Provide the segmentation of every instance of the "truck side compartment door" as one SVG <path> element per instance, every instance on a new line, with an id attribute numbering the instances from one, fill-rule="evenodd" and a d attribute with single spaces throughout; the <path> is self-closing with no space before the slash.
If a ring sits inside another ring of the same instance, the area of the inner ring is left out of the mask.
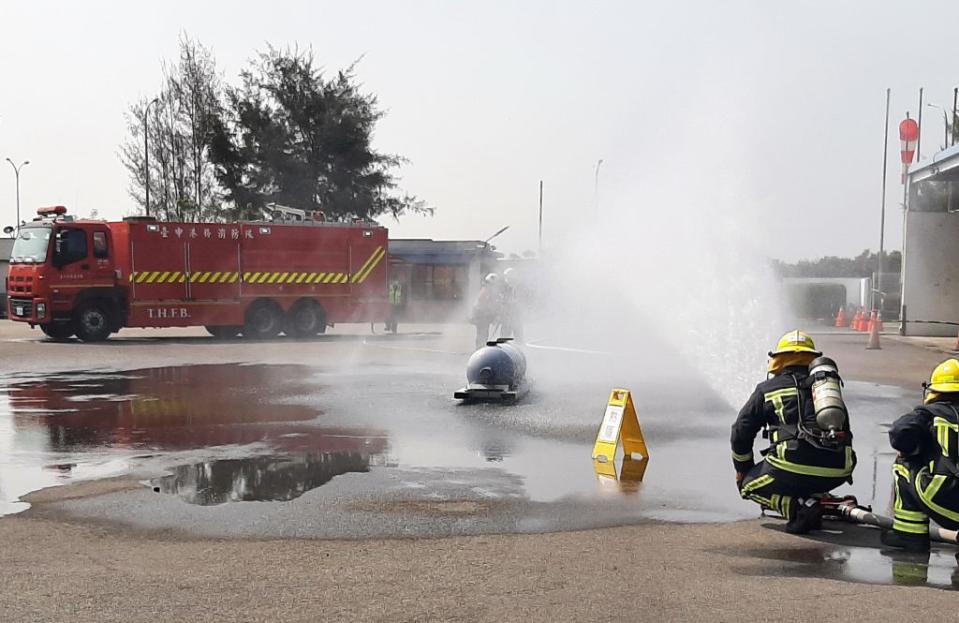
<path id="1" fill-rule="evenodd" d="M 190 299 L 197 301 L 214 301 L 238 299 L 242 278 L 240 261 L 239 240 L 229 233 L 235 226 L 229 228 L 225 225 L 191 225 L 187 228 L 188 252 L 188 265 L 190 276 Z"/>
<path id="2" fill-rule="evenodd" d="M 182 238 L 183 226 L 173 223 L 131 223 L 130 240 L 131 266 L 128 278 L 135 303 L 149 301 L 174 300 L 178 301 L 187 299 L 187 286 L 186 242 Z M 178 227 L 181 235 L 175 235 Z"/>

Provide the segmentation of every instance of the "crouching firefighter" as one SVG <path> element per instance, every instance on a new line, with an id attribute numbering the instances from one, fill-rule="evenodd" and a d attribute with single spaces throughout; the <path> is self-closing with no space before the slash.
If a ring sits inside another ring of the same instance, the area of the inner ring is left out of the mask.
<path id="1" fill-rule="evenodd" d="M 731 442 L 737 485 L 743 498 L 758 502 L 763 509 L 777 512 L 787 519 L 786 530 L 794 535 L 821 528 L 822 509 L 816 497 L 852 480 L 851 476 L 856 463 L 846 409 L 841 396 L 841 380 L 834 362 L 822 356 L 809 335 L 799 331 L 791 331 L 780 339 L 775 350 L 769 353 L 768 379 L 758 385 L 740 412 L 732 427 Z M 760 462 L 754 463 L 753 444 L 760 429 L 771 443 Z"/>
<path id="2" fill-rule="evenodd" d="M 944 529 L 959 530 L 959 447 L 959 359 L 950 359 L 935 367 L 928 383 L 924 383 L 924 403 L 894 422 L 889 431 L 890 444 L 899 453 L 893 467 L 895 494 L 892 530 L 882 532 L 881 540 L 885 545 L 917 551 L 929 550 L 929 523 L 930 517 Z"/>

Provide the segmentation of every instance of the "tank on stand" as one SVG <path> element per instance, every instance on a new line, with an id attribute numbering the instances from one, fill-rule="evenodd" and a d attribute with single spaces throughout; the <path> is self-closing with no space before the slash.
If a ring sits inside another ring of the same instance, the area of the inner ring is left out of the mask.
<path id="1" fill-rule="evenodd" d="M 510 342 L 512 338 L 500 338 L 489 342 L 470 356 L 467 365 L 467 386 L 454 392 L 454 398 L 468 402 L 496 402 L 511 403 L 521 399 L 529 392 L 529 383 L 526 377 L 526 358 L 522 351 Z"/>

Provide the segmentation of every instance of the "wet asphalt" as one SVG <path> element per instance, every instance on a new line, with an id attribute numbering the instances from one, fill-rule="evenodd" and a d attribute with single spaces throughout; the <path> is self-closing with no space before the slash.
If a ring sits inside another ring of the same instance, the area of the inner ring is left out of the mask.
<path id="1" fill-rule="evenodd" d="M 526 348 L 534 390 L 519 405 L 461 405 L 451 395 L 464 382 L 463 367 L 470 351 L 468 335 L 413 330 L 399 336 L 343 335 L 305 343 L 220 343 L 204 337 L 130 338 L 107 345 L 37 343 L 65 357 L 56 373 L 6 372 L 0 400 L 0 508 L 5 514 L 27 509 L 20 497 L 39 488 L 106 476 L 132 477 L 138 484 L 131 490 L 53 503 L 56 510 L 73 518 L 212 537 L 317 538 L 416 537 L 571 530 L 645 522 L 723 522 L 757 517 L 757 508 L 740 500 L 732 482 L 727 433 L 738 406 L 729 404 L 703 379 L 692 377 L 682 359 L 653 341 L 626 353 L 603 349 L 610 345 L 540 340 Z M 888 508 L 890 460 L 883 427 L 911 405 L 912 395 L 894 386 L 851 382 L 846 387 L 859 457 L 854 484 L 842 490 L 879 509 Z M 617 480 L 596 473 L 589 455 L 609 392 L 614 385 L 631 388 L 651 455 L 643 473 L 624 473 L 617 458 Z M 166 364 L 70 369 L 70 351 L 113 353 L 118 364 L 167 359 Z"/>

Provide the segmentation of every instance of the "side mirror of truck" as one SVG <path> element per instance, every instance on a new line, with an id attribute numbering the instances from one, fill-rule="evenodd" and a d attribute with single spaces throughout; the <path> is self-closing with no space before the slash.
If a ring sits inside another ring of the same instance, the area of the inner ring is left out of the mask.
<path id="1" fill-rule="evenodd" d="M 10 235 L 14 233 L 15 229 L 13 226 L 7 226 L 3 228 L 3 233 L 7 235 Z"/>
<path id="2" fill-rule="evenodd" d="M 54 247 L 54 251 L 52 259 L 52 264 L 57 268 L 61 268 L 64 264 L 62 253 L 63 242 L 62 235 L 59 231 L 55 236 Z"/>

